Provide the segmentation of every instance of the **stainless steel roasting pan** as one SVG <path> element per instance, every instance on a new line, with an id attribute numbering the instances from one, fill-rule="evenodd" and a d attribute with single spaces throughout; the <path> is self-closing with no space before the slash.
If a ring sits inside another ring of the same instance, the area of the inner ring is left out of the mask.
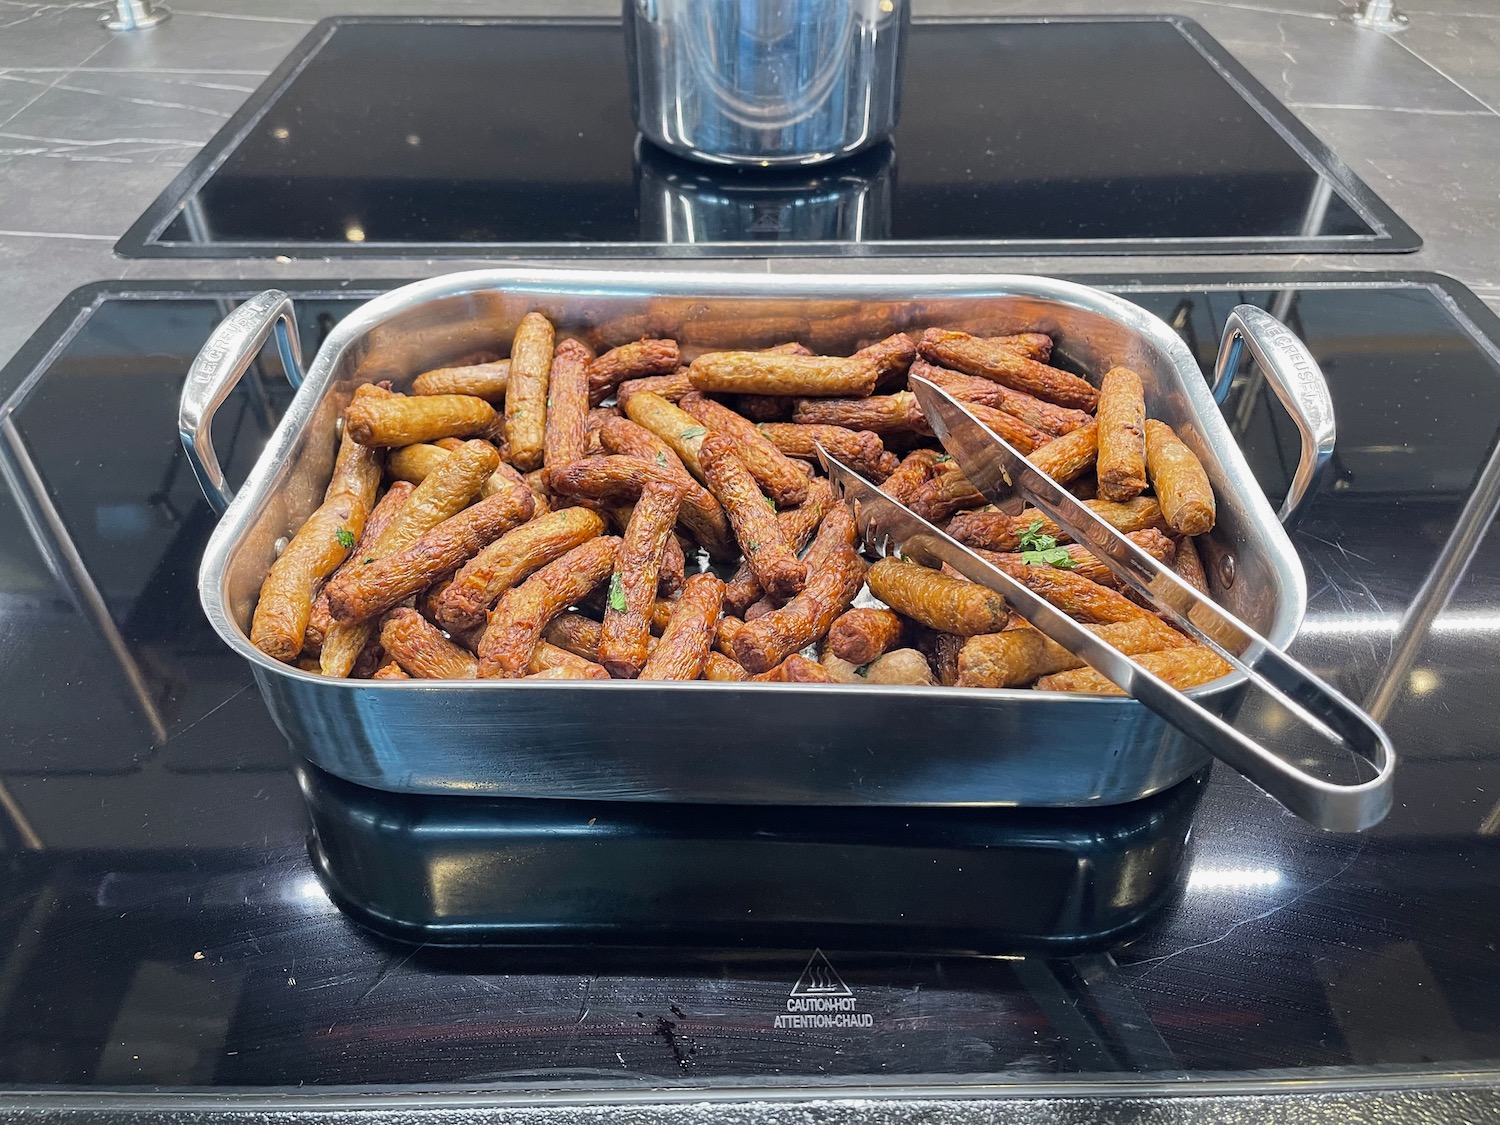
<path id="1" fill-rule="evenodd" d="M 1142 374 L 1151 415 L 1169 422 L 1202 460 L 1217 492 L 1220 518 L 1204 553 L 1215 598 L 1281 649 L 1295 636 L 1306 606 L 1306 579 L 1292 545 L 1244 460 L 1191 353 L 1163 321 L 1118 296 L 1047 278 L 1002 275 L 780 276 L 715 273 L 496 269 L 452 274 L 405 286 L 361 306 L 330 333 L 302 377 L 289 298 L 272 290 L 244 304 L 221 324 L 191 369 L 183 394 L 181 432 L 210 500 L 224 509 L 199 571 L 202 604 L 218 635 L 249 662 L 270 712 L 299 755 L 341 778 L 388 791 L 657 801 L 831 805 L 1089 805 L 1131 801 L 1168 787 L 1202 768 L 1209 754 L 1133 700 L 1010 690 L 869 686 L 601 681 L 332 681 L 271 660 L 250 645 L 246 633 L 258 590 L 278 547 L 318 504 L 331 473 L 337 419 L 357 385 L 385 379 L 402 388 L 418 373 L 480 348 L 505 348 L 521 316 L 538 308 L 566 332 L 603 348 L 648 334 L 676 337 L 688 353 L 724 347 L 760 347 L 796 339 L 821 352 L 841 353 L 898 330 L 941 324 L 984 335 L 1039 329 L 1055 336 L 1060 361 L 1097 376 L 1116 363 Z M 1315 364 L 1290 332 L 1240 326 L 1226 330 L 1217 381 L 1223 384 L 1245 344 L 1302 429 L 1302 462 L 1281 516 L 1290 515 L 1333 450 L 1331 402 Z M 241 489 L 229 492 L 211 446 L 212 414 L 274 331 L 297 394 Z M 1223 713 L 1236 706 L 1244 683 L 1238 674 L 1190 693 Z"/>

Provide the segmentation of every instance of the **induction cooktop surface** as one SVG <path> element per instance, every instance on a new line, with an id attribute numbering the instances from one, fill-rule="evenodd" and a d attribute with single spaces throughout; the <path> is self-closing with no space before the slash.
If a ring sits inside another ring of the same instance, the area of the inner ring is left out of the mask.
<path id="1" fill-rule="evenodd" d="M 1180 17 L 918 21 L 910 32 L 899 125 L 890 141 L 846 160 L 798 172 L 714 168 L 674 157 L 640 139 L 631 120 L 621 26 L 612 21 L 343 17 L 322 21 L 127 233 L 116 248 L 126 256 L 524 255 L 719 256 L 748 253 L 841 255 L 1415 250 L 1421 239 L 1196 23 Z"/>
<path id="2" fill-rule="evenodd" d="M 1342 274 L 1100 281 L 1171 322 L 1208 370 L 1226 314 L 1245 300 L 1273 310 L 1307 341 L 1330 383 L 1340 433 L 1334 465 L 1290 532 L 1309 577 L 1309 611 L 1292 653 L 1383 718 L 1401 759 L 1390 817 L 1362 836 L 1320 834 L 1223 767 L 1177 791 L 1114 810 L 690 810 L 593 802 L 407 800 L 336 782 L 292 761 L 245 664 L 219 641 L 197 603 L 197 566 L 216 518 L 191 475 L 174 426 L 182 377 L 216 322 L 262 286 L 252 282 L 120 282 L 75 293 L 0 376 L 0 1095 L 187 1112 L 171 1091 L 297 1099 L 303 1107 L 349 1106 L 348 1095 L 462 1089 L 471 1099 L 615 1098 L 864 1089 L 869 1121 L 886 1095 L 1110 1087 L 1129 1096 L 1206 1075 L 1251 1085 L 1370 1077 L 1400 1090 L 1439 1074 L 1488 1069 L 1500 1054 L 1500 805 L 1500 700 L 1494 690 L 1500 599 L 1500 542 L 1482 537 L 1500 499 L 1500 322 L 1462 287 L 1438 277 Z M 270 354 L 219 410 L 215 440 L 232 483 L 242 479 L 291 393 Z M 1278 501 L 1297 462 L 1297 431 L 1247 371 L 1225 405 L 1262 487 Z M 386 282 L 279 282 L 295 297 L 305 350 Z M 486 948 L 456 948 L 428 922 L 480 918 Z M 1265 738 L 1267 717 L 1247 711 L 1239 721 Z"/>

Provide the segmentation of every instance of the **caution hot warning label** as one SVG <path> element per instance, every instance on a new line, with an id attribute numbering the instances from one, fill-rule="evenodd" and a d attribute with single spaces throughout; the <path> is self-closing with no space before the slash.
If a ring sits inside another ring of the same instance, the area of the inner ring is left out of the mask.
<path id="1" fill-rule="evenodd" d="M 872 1015 L 857 1011 L 857 999 L 819 948 L 813 954 L 786 1000 L 786 1012 L 776 1014 L 774 1027 L 780 1029 L 844 1029 L 869 1028 L 873 1026 Z"/>

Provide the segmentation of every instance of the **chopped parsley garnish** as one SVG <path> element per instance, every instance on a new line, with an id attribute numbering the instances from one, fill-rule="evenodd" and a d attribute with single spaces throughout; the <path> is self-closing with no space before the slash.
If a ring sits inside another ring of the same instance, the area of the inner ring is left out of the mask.
<path id="1" fill-rule="evenodd" d="M 681 439 L 685 441 L 694 439 L 705 436 L 707 432 L 706 428 L 701 426 L 685 428 L 679 435 Z"/>
<path id="2" fill-rule="evenodd" d="M 617 572 L 611 576 L 608 593 L 608 604 L 609 608 L 618 612 L 624 612 L 628 609 L 623 586 L 623 579 L 621 573 Z"/>
<path id="3" fill-rule="evenodd" d="M 339 545 L 346 549 L 352 549 L 356 541 L 355 536 L 346 528 L 340 528 L 336 533 L 336 538 Z"/>
<path id="4" fill-rule="evenodd" d="M 948 462 L 952 460 L 951 456 L 945 453 L 937 456 L 934 462 L 939 464 Z"/>
<path id="5" fill-rule="evenodd" d="M 1072 569 L 1075 565 L 1075 561 L 1066 548 L 1059 546 L 1040 551 L 1025 551 L 1021 552 L 1023 562 L 1028 565 L 1049 565 L 1063 569 Z"/>
<path id="6" fill-rule="evenodd" d="M 658 451 L 656 455 L 656 462 L 663 465 L 667 464 L 667 457 L 665 451 Z"/>
<path id="7" fill-rule="evenodd" d="M 1055 537 L 1043 533 L 1044 522 L 1036 519 L 1030 526 L 1021 532 L 1020 537 L 1021 555 L 1023 563 L 1030 565 L 1049 565 L 1063 569 L 1073 569 L 1077 564 L 1066 548 L 1059 546 Z"/>
<path id="8" fill-rule="evenodd" d="M 1057 546 L 1055 537 L 1043 534 L 1042 530 L 1045 525 L 1043 520 L 1036 519 L 1028 527 L 1020 532 L 1020 545 L 1023 550 L 1044 550 Z"/>

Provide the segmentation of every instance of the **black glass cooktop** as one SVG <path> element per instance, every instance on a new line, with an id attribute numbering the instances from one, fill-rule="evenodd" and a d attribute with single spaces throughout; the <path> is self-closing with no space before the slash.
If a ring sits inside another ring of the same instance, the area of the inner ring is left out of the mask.
<path id="1" fill-rule="evenodd" d="M 1174 324 L 1207 366 L 1227 310 L 1245 300 L 1273 309 L 1307 340 L 1329 378 L 1340 428 L 1336 464 L 1293 531 L 1312 595 L 1295 654 L 1384 717 L 1402 761 L 1390 818 L 1362 837 L 1319 835 L 1226 769 L 1133 807 L 1048 814 L 1018 810 L 690 810 L 528 801 L 398 800 L 294 769 L 244 664 L 218 641 L 198 608 L 195 570 L 214 519 L 185 462 L 174 427 L 178 389 L 192 355 L 252 282 L 110 283 L 77 292 L 0 375 L 0 1008 L 0 1104 L 37 1089 L 63 1101 L 133 1090 L 134 1101 L 87 1101 L 94 1107 L 175 1106 L 162 1091 L 245 1089 L 327 1108 L 311 1090 L 466 1088 L 467 1105 L 558 1090 L 600 1099 L 703 1098 L 705 1089 L 1017 1096 L 1066 1084 L 1131 1097 L 1194 1077 L 1333 1094 L 1358 1081 L 1405 1089 L 1460 1071 L 1489 1073 L 1500 1053 L 1500 696 L 1500 541 L 1480 539 L 1500 496 L 1500 322 L 1466 291 L 1442 278 L 1338 275 L 1157 280 L 1113 286 Z M 1280 496 L 1296 460 L 1296 432 L 1246 372 L 1225 405 L 1267 492 Z M 217 443 L 233 481 L 244 474 L 290 392 L 269 359 L 220 410 Z M 381 283 L 281 283 L 294 292 L 306 350 Z M 469 912 L 511 945 L 480 950 L 444 946 L 421 918 Z M 318 868 L 335 873 L 340 901 L 380 934 L 358 926 L 332 903 Z"/>
<path id="2" fill-rule="evenodd" d="M 675 158 L 638 139 L 630 115 L 622 35 L 614 21 L 343 18 L 322 21 L 123 238 L 116 249 L 127 256 L 536 255 L 707 256 L 734 254 L 1078 253 L 1415 250 L 1421 239 L 1192 20 L 1176 17 L 918 22 L 910 33 L 901 122 L 891 142 L 846 161 L 805 172 L 726 171 Z"/>

